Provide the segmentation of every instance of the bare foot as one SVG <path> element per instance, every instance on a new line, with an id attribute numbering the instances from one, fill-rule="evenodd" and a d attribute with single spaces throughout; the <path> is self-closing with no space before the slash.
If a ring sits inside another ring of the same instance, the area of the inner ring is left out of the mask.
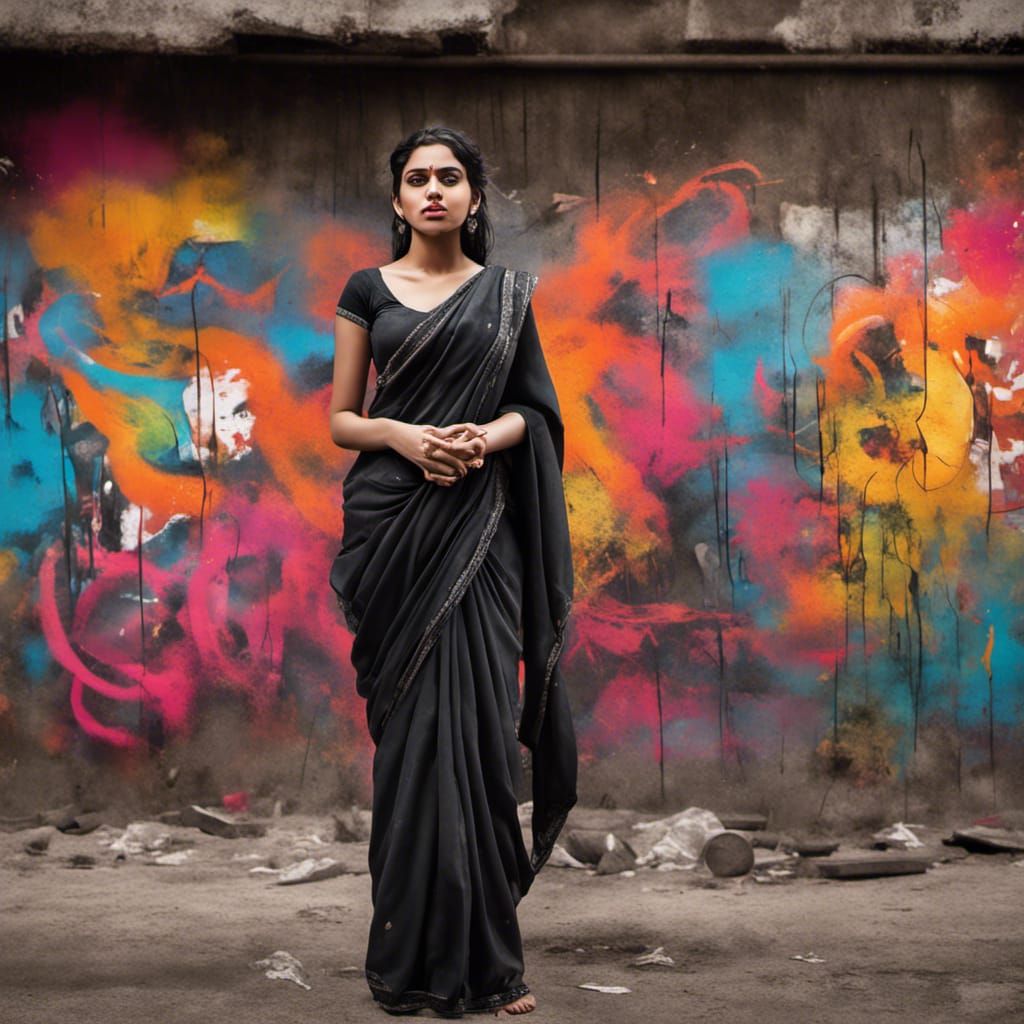
<path id="1" fill-rule="evenodd" d="M 499 1008 L 495 1013 L 496 1016 L 519 1014 L 524 1014 L 533 1011 L 536 1007 L 536 1000 L 534 996 L 528 993 L 516 1000 Z"/>

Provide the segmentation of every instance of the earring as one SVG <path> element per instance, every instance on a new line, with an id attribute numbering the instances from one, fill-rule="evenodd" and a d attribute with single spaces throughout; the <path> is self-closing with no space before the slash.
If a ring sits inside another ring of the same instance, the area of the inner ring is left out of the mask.
<path id="1" fill-rule="evenodd" d="M 396 214 L 396 219 L 397 221 L 396 228 L 399 234 L 404 234 L 406 230 L 406 224 L 405 219 Z"/>
<path id="2" fill-rule="evenodd" d="M 470 214 L 466 221 L 466 229 L 471 234 L 477 230 L 478 224 L 475 214 Z"/>

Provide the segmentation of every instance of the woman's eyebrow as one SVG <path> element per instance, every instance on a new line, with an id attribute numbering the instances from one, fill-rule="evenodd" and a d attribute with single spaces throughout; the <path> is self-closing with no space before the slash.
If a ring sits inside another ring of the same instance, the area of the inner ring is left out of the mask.
<path id="1" fill-rule="evenodd" d="M 437 173 L 451 172 L 462 173 L 461 168 L 450 166 L 445 167 L 436 168 Z M 425 173 L 429 168 L 413 168 L 406 170 L 405 174 L 418 173 Z"/>

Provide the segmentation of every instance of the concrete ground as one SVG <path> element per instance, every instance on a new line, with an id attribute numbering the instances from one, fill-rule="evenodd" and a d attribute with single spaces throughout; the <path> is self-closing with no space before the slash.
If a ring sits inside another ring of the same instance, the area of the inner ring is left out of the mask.
<path id="1" fill-rule="evenodd" d="M 520 906 L 527 977 L 539 1003 L 530 1021 L 569 1024 L 601 1022 L 773 1024 L 814 1022 L 1024 1022 L 1024 867 L 1019 856 L 974 854 L 916 875 L 844 882 L 802 877 L 764 885 L 751 878 L 715 879 L 705 872 L 638 870 L 633 877 L 589 875 L 581 870 L 546 867 Z M 371 903 L 365 844 L 334 844 L 329 818 L 277 818 L 265 838 L 228 840 L 153 824 L 188 852 L 180 866 L 156 866 L 153 854 L 130 853 L 120 862 L 108 846 L 121 830 L 105 829 L 80 837 L 56 833 L 45 855 L 24 853 L 25 832 L 0 834 L 0 1019 L 6 1024 L 210 1023 L 287 1024 L 380 1022 L 389 1018 L 374 1006 L 360 970 Z M 288 864 L 308 856 L 341 858 L 357 873 L 285 888 L 251 867 Z M 284 949 L 302 961 L 311 989 L 267 977 L 249 964 Z M 676 966 L 632 967 L 637 955 L 661 945 Z M 578 988 L 585 983 L 628 987 L 627 994 L 606 994 Z M 70 867 L 74 856 L 96 858 L 88 869 Z M 810 952 L 823 959 L 819 964 L 792 959 Z"/>

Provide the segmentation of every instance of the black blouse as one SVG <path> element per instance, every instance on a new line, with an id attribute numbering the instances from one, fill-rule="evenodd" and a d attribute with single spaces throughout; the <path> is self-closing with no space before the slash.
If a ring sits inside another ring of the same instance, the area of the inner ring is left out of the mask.
<path id="1" fill-rule="evenodd" d="M 372 267 L 355 271 L 350 277 L 339 298 L 336 312 L 369 331 L 372 358 L 377 372 L 382 370 L 390 358 L 415 326 L 430 312 L 413 309 L 400 302 L 387 287 L 378 268 Z"/>

